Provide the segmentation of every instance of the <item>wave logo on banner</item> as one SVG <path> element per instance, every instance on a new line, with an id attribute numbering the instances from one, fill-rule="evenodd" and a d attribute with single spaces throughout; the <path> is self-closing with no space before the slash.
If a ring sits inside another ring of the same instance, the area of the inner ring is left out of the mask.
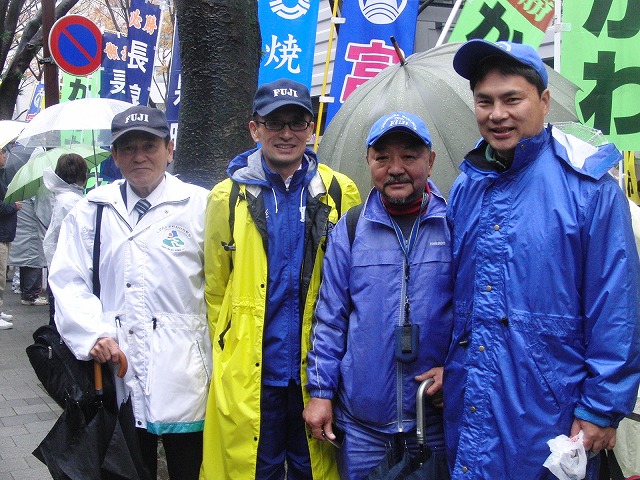
<path id="1" fill-rule="evenodd" d="M 259 71 L 258 86 L 282 78 L 289 78 L 305 85 L 310 88 L 313 70 L 315 42 L 319 7 L 319 1 L 298 0 L 295 6 L 287 6 L 283 5 L 285 0 L 258 0 L 258 16 L 262 41 L 262 48 L 263 54 Z M 288 1 L 289 5 L 295 2 Z"/>
<path id="2" fill-rule="evenodd" d="M 287 7 L 283 2 L 283 0 L 276 0 L 271 2 L 270 3 L 271 11 L 282 18 L 289 20 L 293 20 L 301 17 L 306 14 L 310 7 L 309 1 L 303 0 L 299 0 L 295 6 L 291 7 Z"/>
<path id="3" fill-rule="evenodd" d="M 392 24 L 401 15 L 407 4 L 407 0 L 402 0 L 398 6 L 397 0 L 359 0 L 360 8 L 364 16 L 372 23 L 381 25 Z"/>
<path id="4" fill-rule="evenodd" d="M 415 39 L 419 0 L 361 0 L 343 3 L 342 15 L 345 20 L 339 31 L 330 96 L 332 100 L 328 104 L 325 126 L 329 124 L 331 120 L 353 91 L 387 67 L 399 62 L 398 55 L 390 40 L 391 35 L 395 37 L 404 56 L 412 55 Z"/>

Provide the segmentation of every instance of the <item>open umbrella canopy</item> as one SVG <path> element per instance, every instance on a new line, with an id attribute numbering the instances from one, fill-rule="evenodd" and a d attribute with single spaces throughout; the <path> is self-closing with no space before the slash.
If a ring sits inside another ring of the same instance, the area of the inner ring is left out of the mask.
<path id="1" fill-rule="evenodd" d="M 371 188 L 370 173 L 367 166 L 365 141 L 371 125 L 383 115 L 395 111 L 404 111 L 418 115 L 425 121 L 431 134 L 436 158 L 431 177 L 446 196 L 459 172 L 458 167 L 466 153 L 471 150 L 480 137 L 474 114 L 472 93 L 468 81 L 457 74 L 453 68 L 452 59 L 461 44 L 451 43 L 409 56 L 404 63 L 390 66 L 362 85 L 349 96 L 327 128 L 319 145 L 318 153 L 320 161 L 345 174 L 355 181 L 364 196 Z M 547 121 L 577 121 L 574 103 L 577 86 L 548 67 L 551 104 Z"/>
<path id="2" fill-rule="evenodd" d="M 36 115 L 18 137 L 16 141 L 25 146 L 56 147 L 68 144 L 80 143 L 92 145 L 105 146 L 110 145 L 110 135 L 111 121 L 115 115 L 133 106 L 132 104 L 118 100 L 102 98 L 86 98 L 60 103 L 49 107 L 43 110 Z"/>
<path id="3" fill-rule="evenodd" d="M 25 122 L 10 120 L 0 120 L 0 149 L 15 139 L 23 130 L 26 127 L 27 123 Z"/>
<path id="4" fill-rule="evenodd" d="M 89 169 L 96 166 L 109 157 L 110 151 L 99 149 L 95 152 L 91 146 L 78 144 L 65 147 L 54 148 L 31 157 L 28 162 L 19 169 L 8 186 L 4 201 L 10 203 L 34 196 L 43 183 L 43 177 L 44 171 L 48 166 L 55 170 L 59 157 L 64 154 L 71 153 L 75 153 L 81 155 L 86 161 Z"/>

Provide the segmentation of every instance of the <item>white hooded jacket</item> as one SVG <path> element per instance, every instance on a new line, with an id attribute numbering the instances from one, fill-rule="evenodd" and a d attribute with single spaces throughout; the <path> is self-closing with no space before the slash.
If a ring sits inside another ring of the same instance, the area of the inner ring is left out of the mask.
<path id="1" fill-rule="evenodd" d="M 47 188 L 54 196 L 51 219 L 44 238 L 43 243 L 44 254 L 47 262 L 49 268 L 56 248 L 62 222 L 67 215 L 79 200 L 83 198 L 84 188 L 76 184 L 69 184 L 62 179 L 49 167 L 44 171 L 43 178 L 44 184 Z"/>
<path id="2" fill-rule="evenodd" d="M 100 337 L 115 338 L 129 362 L 129 368 L 123 380 L 116 378 L 118 400 L 123 402 L 131 393 L 137 426 L 156 434 L 202 431 L 208 389 L 211 373 L 211 346 L 208 331 L 204 298 L 203 249 L 204 212 L 208 192 L 203 188 L 187 184 L 166 173 L 166 185 L 160 202 L 152 207 L 136 225 L 131 225 L 121 190 L 122 180 L 96 189 L 79 202 L 63 222 L 56 252 L 52 261 L 49 281 L 55 297 L 58 327 L 63 338 L 78 359 L 90 359 L 89 352 Z M 101 223 L 100 274 L 101 291 L 98 299 L 92 292 L 92 257 L 97 204 L 105 204 Z"/>

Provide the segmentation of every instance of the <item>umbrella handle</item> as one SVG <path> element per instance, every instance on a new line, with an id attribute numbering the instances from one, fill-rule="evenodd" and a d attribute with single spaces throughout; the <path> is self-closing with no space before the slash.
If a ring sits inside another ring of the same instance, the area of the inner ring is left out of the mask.
<path id="1" fill-rule="evenodd" d="M 128 361 L 125 355 L 122 351 L 119 351 L 119 356 L 118 360 L 119 368 L 117 375 L 119 378 L 123 378 L 126 373 L 128 369 Z"/>
<path id="2" fill-rule="evenodd" d="M 94 360 L 94 383 L 95 391 L 97 395 L 103 395 L 103 384 L 102 371 L 101 364 Z"/>
<path id="3" fill-rule="evenodd" d="M 425 444 L 424 414 L 424 396 L 426 391 L 429 386 L 435 382 L 433 378 L 430 378 L 423 381 L 418 388 L 416 395 L 416 430 L 417 442 L 419 446 L 424 446 Z"/>
<path id="4" fill-rule="evenodd" d="M 103 391 L 103 380 L 101 364 L 94 360 L 94 384 L 95 390 L 98 395 L 102 395 Z M 118 378 L 123 378 L 128 368 L 128 362 L 126 357 L 121 350 L 118 355 L 119 356 L 118 360 L 119 368 L 117 374 Z"/>

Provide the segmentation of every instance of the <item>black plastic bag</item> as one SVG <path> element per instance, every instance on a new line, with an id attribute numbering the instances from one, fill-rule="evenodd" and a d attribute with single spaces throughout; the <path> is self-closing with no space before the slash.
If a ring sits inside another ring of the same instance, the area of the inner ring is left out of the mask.
<path id="1" fill-rule="evenodd" d="M 25 349 L 30 362 L 38 378 L 49 395 L 64 409 L 70 401 L 84 407 L 93 403 L 95 398 L 93 367 L 93 361 L 86 361 L 78 360 L 63 342 L 55 326 L 51 325 L 45 325 L 40 327 L 33 333 L 34 343 Z M 117 411 L 115 391 L 112 373 L 107 363 L 102 365 L 104 391 L 102 401 L 106 409 L 113 412 Z"/>

